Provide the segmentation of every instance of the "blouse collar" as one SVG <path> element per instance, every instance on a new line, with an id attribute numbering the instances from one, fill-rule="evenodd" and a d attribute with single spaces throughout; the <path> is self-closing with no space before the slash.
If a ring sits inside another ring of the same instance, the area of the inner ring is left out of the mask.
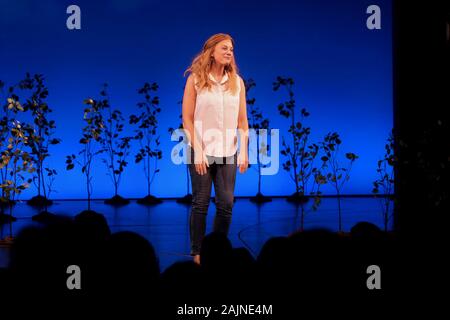
<path id="1" fill-rule="evenodd" d="M 209 75 L 209 79 L 213 81 L 214 83 L 219 84 L 223 84 L 229 79 L 228 72 L 225 72 L 225 74 L 222 78 L 221 82 L 220 83 L 214 79 L 213 75 L 210 72 Z"/>

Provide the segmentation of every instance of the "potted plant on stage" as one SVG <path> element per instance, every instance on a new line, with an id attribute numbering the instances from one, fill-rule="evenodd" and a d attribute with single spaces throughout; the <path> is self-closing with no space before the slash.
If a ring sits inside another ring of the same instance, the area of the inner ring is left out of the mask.
<path id="1" fill-rule="evenodd" d="M 56 126 L 55 121 L 49 119 L 49 115 L 52 111 L 45 100 L 48 95 L 48 90 L 44 83 L 44 79 L 43 75 L 38 74 L 31 76 L 27 73 L 26 78 L 18 85 L 23 89 L 32 90 L 32 94 L 23 106 L 25 110 L 30 112 L 32 117 L 34 126 L 35 139 L 29 141 L 30 153 L 36 164 L 36 170 L 32 180 L 36 187 L 38 194 L 27 201 L 28 204 L 43 209 L 40 213 L 31 218 L 36 221 L 44 221 L 53 217 L 47 210 L 48 206 L 53 203 L 49 198 L 50 190 L 56 175 L 56 170 L 45 166 L 45 161 L 50 155 L 49 150 L 49 146 L 59 144 L 61 140 L 53 137 Z M 47 184 L 46 179 L 49 180 Z"/>
<path id="2" fill-rule="evenodd" d="M 55 180 L 57 175 L 57 171 L 56 170 L 51 168 L 45 167 L 44 169 L 45 173 L 44 175 L 46 178 L 45 184 L 47 184 L 42 188 L 46 188 L 46 196 L 49 200 L 52 192 L 56 192 L 53 188 L 53 184 Z M 32 220 L 37 221 L 45 222 L 50 220 L 55 217 L 55 215 L 51 213 L 48 212 L 48 205 L 44 205 L 44 211 L 43 211 L 36 215 L 32 217 Z"/>
<path id="3" fill-rule="evenodd" d="M 311 169 L 301 173 L 301 175 L 306 177 L 306 181 L 309 181 L 312 176 L 312 182 L 307 182 L 309 190 L 309 197 L 312 197 L 313 202 L 310 208 L 308 209 L 305 208 L 305 204 L 303 201 L 295 204 L 300 206 L 300 226 L 299 231 L 303 231 L 305 218 L 309 213 L 317 211 L 321 203 L 323 195 L 321 189 L 322 186 L 328 183 L 327 178 L 324 173 L 326 166 L 326 161 L 322 160 L 320 166 L 316 167 L 311 165 Z M 311 153 L 318 152 L 319 147 L 317 145 L 313 145 L 308 152 Z"/>
<path id="4" fill-rule="evenodd" d="M 105 127 L 104 121 L 102 115 L 102 111 L 107 103 L 104 99 L 96 100 L 89 98 L 83 101 L 87 106 L 84 110 L 83 120 L 86 124 L 82 129 L 82 136 L 79 142 L 82 146 L 82 149 L 78 152 L 78 157 L 74 154 L 66 156 L 66 169 L 71 170 L 75 167 L 75 163 L 81 167 L 81 171 L 84 175 L 86 180 L 87 202 L 87 208 L 88 209 L 79 214 L 88 215 L 98 214 L 95 211 L 91 210 L 92 182 L 93 173 L 92 172 L 92 165 L 95 157 L 104 152 L 101 142 L 102 133 Z"/>
<path id="5" fill-rule="evenodd" d="M 0 131 L 0 150 L 2 154 L 0 169 L 0 183 L 2 186 L 7 178 L 7 172 L 8 163 L 5 162 L 3 155 L 4 150 L 8 144 L 6 144 L 9 134 L 10 136 L 9 124 L 12 120 L 10 115 L 13 111 L 8 108 L 12 98 L 14 87 L 9 87 L 6 95 L 4 91 L 5 89 L 5 83 L 0 79 L 0 88 L 2 105 L 1 106 Z M 0 206 L 1 210 L 0 215 L 0 221 L 9 221 L 9 219 L 16 220 L 15 218 L 11 216 L 5 215 L 4 210 L 7 206 L 8 208 L 10 204 L 6 199 L 5 192 L 2 187 L 2 193 L 0 199 Z M 3 104 L 5 100 L 7 104 Z M 18 97 L 16 96 L 16 97 L 18 101 Z"/>
<path id="6" fill-rule="evenodd" d="M 350 172 L 355 161 L 359 157 L 353 153 L 346 153 L 345 157 L 347 160 L 347 166 L 342 165 L 340 150 L 340 146 L 342 142 L 338 133 L 337 132 L 327 133 L 324 139 L 324 142 L 321 143 L 325 154 L 321 159 L 326 162 L 327 172 L 326 177 L 327 179 L 335 189 L 338 203 L 338 232 L 343 233 L 342 224 L 341 196 L 344 185 L 350 178 Z"/>
<path id="7" fill-rule="evenodd" d="M 389 137 L 385 146 L 385 154 L 383 159 L 377 161 L 377 171 L 379 178 L 373 182 L 373 188 L 372 192 L 376 197 L 380 199 L 382 210 L 383 221 L 384 227 L 384 231 L 388 231 L 388 227 L 389 221 L 391 217 L 391 204 L 393 199 L 394 183 L 394 166 L 396 162 L 396 158 L 394 154 L 394 138 L 392 132 Z"/>
<path id="8" fill-rule="evenodd" d="M 6 146 L 10 145 L 7 142 L 11 134 L 10 125 L 14 119 L 13 115 L 18 112 L 23 110 L 23 108 L 18 100 L 19 100 L 18 96 L 14 94 L 14 87 L 12 86 L 8 88 L 7 93 L 5 93 L 5 83 L 0 80 L 0 87 L 2 106 L 1 105 L 0 132 L 0 146 L 2 154 L 0 169 L 0 184 L 5 186 L 5 182 L 8 178 L 8 169 L 9 161 L 6 161 L 6 152 L 9 152 Z M 4 211 L 5 209 L 14 204 L 6 197 L 4 188 L 1 188 L 2 192 L 0 199 L 0 206 L 1 210 L 0 215 L 0 224 L 2 223 L 16 220 L 16 218 L 11 215 L 6 215 Z M 5 100 L 7 103 L 3 104 Z"/>
<path id="9" fill-rule="evenodd" d="M 114 187 L 114 195 L 112 198 L 105 200 L 105 204 L 118 205 L 124 205 L 129 203 L 129 200 L 124 198 L 118 194 L 118 191 L 122 176 L 122 174 L 128 163 L 126 160 L 129 155 L 130 142 L 133 137 L 123 136 L 124 122 L 124 118 L 120 110 L 111 108 L 107 91 L 107 84 L 104 84 L 103 89 L 100 94 L 103 100 L 103 119 L 105 126 L 102 131 L 100 142 L 104 150 L 102 161 L 106 166 L 110 177 Z"/>
<path id="10" fill-rule="evenodd" d="M 12 238 L 12 227 L 11 223 L 15 220 L 12 215 L 13 205 L 17 199 L 16 198 L 27 188 L 28 188 L 33 179 L 27 178 L 24 174 L 28 173 L 32 174 L 35 170 L 33 163 L 33 159 L 28 152 L 24 151 L 28 140 L 33 139 L 33 136 L 28 136 L 23 126 L 18 120 L 14 120 L 11 126 L 11 136 L 8 140 L 7 150 L 2 150 L 2 162 L 0 166 L 4 164 L 9 164 L 9 171 L 6 179 L 0 186 L 5 197 L 6 203 L 9 203 L 9 216 L 7 217 L 2 208 L 0 219 L 0 224 L 6 222 L 10 222 L 10 238 Z"/>
<path id="11" fill-rule="evenodd" d="M 259 107 L 255 106 L 256 98 L 249 98 L 248 94 L 251 89 L 257 85 L 253 79 L 249 79 L 244 81 L 246 92 L 246 102 L 248 107 L 249 113 L 249 128 L 255 130 L 256 136 L 256 163 L 257 161 L 256 169 L 258 173 L 258 190 L 255 196 L 250 198 L 250 202 L 261 203 L 273 201 L 270 197 L 264 196 L 261 191 L 262 169 L 267 167 L 267 165 L 261 163 L 261 159 L 268 155 L 270 145 L 265 141 L 261 141 L 260 134 L 270 132 L 269 125 L 269 120 L 266 118 L 264 118 L 262 112 Z"/>
<path id="12" fill-rule="evenodd" d="M 10 223 L 10 234 L 8 240 L 12 240 L 12 222 L 17 219 L 12 216 L 13 207 L 17 197 L 30 185 L 33 179 L 25 177 L 25 174 L 31 174 L 35 171 L 33 159 L 29 153 L 25 151 L 29 141 L 36 139 L 27 125 L 17 120 L 17 115 L 25 110 L 20 103 L 18 96 L 13 93 L 12 86 L 9 90 L 9 94 L 6 105 L 2 108 L 4 112 L 0 122 L 0 127 L 2 140 L 0 142 L 1 153 L 0 166 L 2 176 L 2 180 L 0 186 L 2 193 L 1 201 L 2 203 L 0 217 L 0 224 Z M 9 208 L 9 214 L 5 214 L 5 208 Z"/>
<path id="13" fill-rule="evenodd" d="M 156 174 L 160 171 L 157 166 L 158 162 L 162 157 L 162 152 L 159 148 L 160 143 L 159 136 L 156 136 L 158 125 L 158 121 L 157 117 L 161 110 L 159 106 L 159 98 L 151 95 L 159 89 L 157 83 L 145 83 L 143 87 L 138 90 L 138 92 L 144 99 L 136 105 L 140 110 L 140 115 L 131 115 L 129 121 L 130 124 L 137 125 L 138 127 L 135 131 L 136 135 L 133 138 L 139 141 L 140 147 L 139 151 L 135 156 L 135 163 L 141 163 L 143 164 L 147 185 L 147 196 L 136 201 L 141 204 L 157 204 L 162 202 L 161 200 L 151 194 L 151 186 Z"/>
<path id="14" fill-rule="evenodd" d="M 282 136 L 282 147 L 280 153 L 288 159 L 283 164 L 283 169 L 289 172 L 291 178 L 295 184 L 295 192 L 287 198 L 288 201 L 296 203 L 304 203 L 308 201 L 308 195 L 315 191 L 308 192 L 309 180 L 320 173 L 314 162 L 321 149 L 319 145 L 310 141 L 311 128 L 304 125 L 305 119 L 311 114 L 304 108 L 300 109 L 299 114 L 296 114 L 296 103 L 293 90 L 294 80 L 290 78 L 277 77 L 276 81 L 273 84 L 273 90 L 276 91 L 282 87 L 286 89 L 290 99 L 278 105 L 278 111 L 284 117 L 290 119 L 290 124 L 288 131 L 291 136 L 291 143 L 287 142 Z"/>

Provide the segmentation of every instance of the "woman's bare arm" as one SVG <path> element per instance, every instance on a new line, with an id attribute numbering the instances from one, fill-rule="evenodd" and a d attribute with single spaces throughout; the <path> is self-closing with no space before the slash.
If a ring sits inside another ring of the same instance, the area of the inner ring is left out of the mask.
<path id="1" fill-rule="evenodd" d="M 201 141 L 198 136 L 195 132 L 194 121 L 194 115 L 196 100 L 196 92 L 193 75 L 190 75 L 187 79 L 183 97 L 182 110 L 182 118 L 183 128 L 185 131 L 188 140 L 191 146 L 194 150 L 195 157 L 194 162 L 196 164 L 201 164 L 203 161 L 203 150 Z"/>
<path id="2" fill-rule="evenodd" d="M 241 86 L 240 97 L 239 109 L 238 120 L 238 127 L 240 135 L 241 151 L 242 152 L 243 151 L 247 152 L 248 150 L 248 131 L 249 129 L 247 113 L 246 98 L 245 86 L 243 81 L 244 80 L 240 79 Z"/>
<path id="3" fill-rule="evenodd" d="M 183 97 L 182 110 L 182 118 L 183 128 L 185 131 L 188 140 L 191 146 L 194 148 L 194 115 L 196 99 L 196 92 L 194 84 L 193 76 L 191 74 L 187 79 L 186 83 Z"/>

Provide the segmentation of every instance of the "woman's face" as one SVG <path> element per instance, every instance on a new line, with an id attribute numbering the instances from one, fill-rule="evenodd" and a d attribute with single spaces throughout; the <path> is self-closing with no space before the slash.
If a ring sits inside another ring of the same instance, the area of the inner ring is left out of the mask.
<path id="1" fill-rule="evenodd" d="M 215 63 L 219 64 L 220 65 L 226 65 L 231 63 L 233 55 L 233 52 L 234 48 L 233 48 L 231 40 L 226 39 L 220 42 L 216 45 L 213 52 L 213 56 Z"/>

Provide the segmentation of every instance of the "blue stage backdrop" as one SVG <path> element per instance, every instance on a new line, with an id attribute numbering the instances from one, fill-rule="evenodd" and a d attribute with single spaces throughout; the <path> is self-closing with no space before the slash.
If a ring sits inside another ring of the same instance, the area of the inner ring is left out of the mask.
<path id="1" fill-rule="evenodd" d="M 85 180 L 79 169 L 65 171 L 65 156 L 81 149 L 80 140 L 85 97 L 98 98 L 102 83 L 108 82 L 112 107 L 119 108 L 126 117 L 137 112 L 138 90 L 145 82 L 157 82 L 160 88 L 158 92 L 162 109 L 159 128 L 163 158 L 158 165 L 160 170 L 152 186 L 152 194 L 161 197 L 178 197 L 186 194 L 186 171 L 183 165 L 174 165 L 170 159 L 170 152 L 175 143 L 170 140 L 169 127 L 178 127 L 184 83 L 183 73 L 209 36 L 219 32 L 231 34 L 235 40 L 235 54 L 242 78 L 254 78 L 256 86 L 251 93 L 264 115 L 270 119 L 272 128 L 279 128 L 286 137 L 289 120 L 279 115 L 276 105 L 288 99 L 285 91 L 272 91 L 272 83 L 278 75 L 293 78 L 297 108 L 305 107 L 311 114 L 306 124 L 311 127 L 313 140 L 318 140 L 330 131 L 337 131 L 342 137 L 342 152 L 355 152 L 359 156 L 343 194 L 371 194 L 373 180 L 377 177 L 376 168 L 377 160 L 383 156 L 385 142 L 393 125 L 392 93 L 392 47 L 391 2 L 386 0 L 375 1 L 381 10 L 381 29 L 369 30 L 365 24 L 369 14 L 365 10 L 374 2 L 365 0 L 267 1 L 246 0 L 242 1 L 154 1 L 136 0 L 120 1 L 0 0 L 0 79 L 11 85 L 22 79 L 26 72 L 44 74 L 49 90 L 48 101 L 57 124 L 56 136 L 62 139 L 62 143 L 51 148 L 48 164 L 59 172 L 54 187 L 57 192 L 51 196 L 56 199 L 85 198 Z M 139 197 L 147 195 L 142 165 L 135 165 L 133 153 L 122 179 L 119 193 L 126 197 Z M 294 185 L 281 164 L 278 174 L 263 177 L 262 190 L 265 195 L 289 195 L 295 191 Z M 99 157 L 94 167 L 93 198 L 104 198 L 112 196 L 114 188 Z M 253 196 L 257 190 L 257 172 L 251 167 L 245 175 L 237 175 L 236 196 Z M 69 30 L 66 26 L 67 6 L 77 4 L 81 10 L 81 30 Z M 20 196 L 26 200 L 37 192 L 34 187 Z M 326 194 L 334 194 L 331 186 L 323 189 Z M 139 148 L 135 143 L 132 153 Z"/>

